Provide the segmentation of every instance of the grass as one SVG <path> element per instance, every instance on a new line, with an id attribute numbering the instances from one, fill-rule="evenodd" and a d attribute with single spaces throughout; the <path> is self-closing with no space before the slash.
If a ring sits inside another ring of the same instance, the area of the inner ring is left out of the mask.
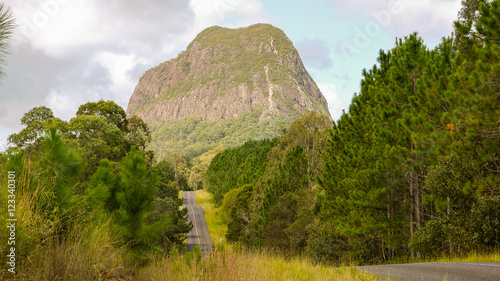
<path id="1" fill-rule="evenodd" d="M 453 257 L 446 256 L 434 259 L 427 260 L 426 262 L 500 262 L 500 251 L 496 250 L 495 252 L 489 253 L 482 253 L 472 252 L 465 256 L 451 256 Z"/>
<path id="2" fill-rule="evenodd" d="M 49 217 L 37 207 L 41 194 L 39 185 L 35 184 L 35 191 L 30 190 L 28 172 L 24 173 L 19 172 L 16 182 L 15 204 L 16 208 L 16 234 L 15 245 L 7 245 L 7 231 L 1 230 L 0 235 L 0 280 L 102 280 L 103 274 L 111 273 L 116 274 L 128 274 L 130 265 L 125 260 L 125 247 L 117 245 L 118 236 L 111 233 L 112 219 L 98 212 L 75 212 L 71 217 L 71 223 L 63 237 L 55 236 L 53 227 L 63 220 Z M 0 186 L 0 205 L 2 209 L 0 213 L 0 220 L 4 229 L 7 218 L 5 210 L 7 205 L 3 204 L 7 196 L 5 184 L 8 181 L 1 181 Z M 15 275 L 7 271 L 7 262 L 6 257 L 11 246 L 15 246 L 16 260 Z M 25 171 L 29 169 L 29 163 L 25 167 Z"/>
<path id="3" fill-rule="evenodd" d="M 139 270 L 138 271 L 137 277 L 144 281 L 155 280 L 232 280 L 349 280 L 381 280 L 374 276 L 361 272 L 353 267 L 345 267 L 337 268 L 314 265 L 301 258 L 288 258 L 273 254 L 230 248 L 219 247 L 203 259 L 200 255 L 189 253 L 185 255 L 181 255 L 175 254 L 157 261 L 153 264 Z"/>
<path id="4" fill-rule="evenodd" d="M 195 192 L 197 204 L 202 207 L 205 212 L 205 217 L 211 238 L 214 245 L 226 242 L 225 235 L 227 231 L 227 226 L 221 220 L 221 216 L 217 213 L 222 212 L 221 208 L 215 208 L 210 194 L 204 190 L 199 190 Z"/>
<path id="5" fill-rule="evenodd" d="M 465 255 L 444 255 L 440 257 L 418 258 L 407 258 L 405 257 L 397 259 L 390 260 L 389 262 L 383 264 L 395 264 L 418 263 L 436 263 L 459 262 L 500 262 L 500 249 L 496 249 L 489 252 L 480 252 L 474 251 L 469 253 Z"/>
<path id="6" fill-rule="evenodd" d="M 262 251 L 254 251 L 237 247 L 233 245 L 226 244 L 224 235 L 228 227 L 222 223 L 218 215 L 220 208 L 215 208 L 210 194 L 202 189 L 195 192 L 197 204 L 205 210 L 205 217 L 209 231 L 215 246 L 212 252 L 203 258 L 199 253 L 188 253 L 183 255 L 173 252 L 167 257 L 162 258 L 143 268 L 137 270 L 137 277 L 144 281 L 155 280 L 380 280 L 375 276 L 362 272 L 351 266 L 337 268 L 311 264 L 307 259 L 299 257 L 288 257 L 279 254 Z"/>

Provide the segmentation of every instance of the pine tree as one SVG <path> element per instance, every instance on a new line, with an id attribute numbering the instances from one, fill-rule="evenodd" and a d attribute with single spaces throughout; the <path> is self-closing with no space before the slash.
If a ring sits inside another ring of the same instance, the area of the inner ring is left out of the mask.
<path id="1" fill-rule="evenodd" d="M 46 197 L 40 203 L 46 211 L 50 213 L 51 219 L 58 223 L 56 227 L 59 230 L 66 227 L 67 217 L 70 210 L 74 195 L 73 187 L 77 180 L 77 177 L 81 170 L 82 164 L 80 156 L 72 150 L 66 150 L 62 136 L 58 133 L 55 127 L 51 127 L 43 138 L 43 149 L 41 158 L 38 164 L 40 168 L 40 172 L 41 186 L 43 186 L 43 193 Z"/>
<path id="2" fill-rule="evenodd" d="M 94 208 L 100 206 L 106 209 L 107 211 L 112 212 L 118 209 L 119 205 L 116 199 L 116 194 L 119 188 L 116 176 L 114 173 L 113 165 L 108 159 L 102 159 L 100 164 L 95 174 L 91 178 L 89 182 L 89 190 L 87 191 L 88 205 Z"/>
<path id="3" fill-rule="evenodd" d="M 134 248 L 138 246 L 146 246 L 149 240 L 145 225 L 145 220 L 148 212 L 154 210 L 154 201 L 159 178 L 156 172 L 148 167 L 140 151 L 133 146 L 131 150 L 122 161 L 122 169 L 119 175 L 119 182 L 120 190 L 116 193 L 117 200 L 120 206 L 119 215 L 119 219 L 123 236 L 129 247 Z"/>

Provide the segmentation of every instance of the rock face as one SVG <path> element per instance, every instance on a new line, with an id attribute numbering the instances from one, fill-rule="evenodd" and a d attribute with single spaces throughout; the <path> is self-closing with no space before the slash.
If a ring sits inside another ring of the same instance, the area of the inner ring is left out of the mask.
<path id="1" fill-rule="evenodd" d="M 297 51 L 282 30 L 267 24 L 257 24 L 245 28 L 229 29 L 216 26 L 208 28 L 200 33 L 177 58 L 165 62 L 147 71 L 141 78 L 130 99 L 127 111 L 128 115 L 138 115 L 155 129 L 163 126 L 172 120 L 181 120 L 194 117 L 213 122 L 230 119 L 236 119 L 246 112 L 258 113 L 258 123 L 270 123 L 277 118 L 287 123 L 313 110 L 329 116 L 326 100 L 304 67 Z M 156 136 L 153 131 L 153 143 Z"/>

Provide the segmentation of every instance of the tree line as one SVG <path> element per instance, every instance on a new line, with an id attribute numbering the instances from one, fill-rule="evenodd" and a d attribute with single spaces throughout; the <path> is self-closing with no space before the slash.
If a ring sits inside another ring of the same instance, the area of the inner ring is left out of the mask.
<path id="1" fill-rule="evenodd" d="M 145 252 L 166 255 L 173 249 L 183 250 L 185 235 L 192 227 L 187 222 L 187 209 L 181 209 L 182 203 L 179 192 L 182 187 L 171 162 L 165 161 L 155 162 L 154 153 L 145 148 L 151 136 L 148 126 L 137 115 L 127 118 L 124 110 L 113 102 L 102 100 L 98 102 L 90 102 L 80 106 L 74 118 L 67 122 L 55 117 L 50 109 L 44 106 L 36 107 L 24 114 L 21 121 L 25 128 L 9 137 L 9 148 L 1 157 L 2 171 L 14 171 L 19 175 L 18 186 L 20 201 L 31 200 L 32 206 L 22 212 L 33 220 L 23 223 L 24 230 L 19 230 L 20 255 L 29 255 L 33 248 L 29 246 L 41 243 L 62 243 L 84 223 L 86 217 L 92 218 L 98 225 L 105 221 L 111 221 L 104 232 L 112 233 L 117 240 L 117 247 L 125 246 L 132 259 L 143 259 Z"/>
<path id="2" fill-rule="evenodd" d="M 317 261 L 333 263 L 348 259 L 366 263 L 382 262 L 398 258 L 466 254 L 472 251 L 490 251 L 500 246 L 500 106 L 499 102 L 500 84 L 500 1 L 464 1 L 453 36 L 445 38 L 433 49 L 428 49 L 417 33 L 396 40 L 396 46 L 388 51 L 380 51 L 377 65 L 363 71 L 360 93 L 355 95 L 348 111 L 332 126 L 321 116 L 312 113 L 293 122 L 283 135 L 274 140 L 253 141 L 237 148 L 224 151 L 214 158 L 205 175 L 205 187 L 213 194 L 215 202 L 222 206 L 228 227 L 227 239 L 251 245 L 270 247 L 293 253 L 305 253 Z"/>

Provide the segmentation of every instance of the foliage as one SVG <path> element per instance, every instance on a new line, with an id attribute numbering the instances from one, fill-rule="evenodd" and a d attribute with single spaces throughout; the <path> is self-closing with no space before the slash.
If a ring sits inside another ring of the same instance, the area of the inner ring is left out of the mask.
<path id="1" fill-rule="evenodd" d="M 269 138 L 273 138 L 278 135 L 280 125 L 289 125 L 290 121 L 284 116 L 279 115 L 269 122 L 260 122 L 259 120 L 262 110 L 247 111 L 237 118 L 223 119 L 216 122 L 196 117 L 191 117 L 181 120 L 165 120 L 164 125 L 152 125 L 152 142 L 147 148 L 156 151 L 158 159 L 166 159 L 173 151 L 191 158 L 195 158 L 208 151 L 220 146 L 227 148 L 233 148 L 241 145 L 249 140 L 259 140 Z"/>
<path id="2" fill-rule="evenodd" d="M 498 1 L 468 1 L 456 26 L 461 40 L 445 39 L 435 50 L 428 50 L 416 33 L 398 41 L 395 48 L 388 52 L 380 52 L 379 65 L 363 72 L 364 78 L 361 84 L 361 93 L 354 98 L 348 114 L 344 114 L 332 130 L 324 156 L 325 162 L 319 181 L 325 194 L 320 213 L 323 222 L 349 241 L 352 256 L 363 262 L 378 262 L 401 256 L 435 256 L 443 254 L 464 254 L 474 249 L 492 249 L 496 244 L 490 244 L 498 235 L 494 228 L 498 223 L 496 198 L 498 194 L 499 172 L 499 128 L 498 81 L 499 49 L 498 17 L 500 6 Z M 486 208 L 483 202 L 489 202 L 492 208 Z M 479 7 L 479 15 L 475 16 L 475 7 Z M 476 223 L 478 218 L 484 219 L 481 223 Z M 486 210 L 492 215 L 486 216 Z"/>
<path id="3" fill-rule="evenodd" d="M 80 106 L 76 114 L 77 116 L 82 115 L 92 115 L 105 117 L 106 123 L 113 125 L 119 129 L 123 131 L 127 131 L 127 126 L 128 120 L 127 120 L 125 111 L 113 101 L 107 101 L 101 100 L 97 102 L 89 102 L 85 104 Z"/>
<path id="4" fill-rule="evenodd" d="M 107 159 L 103 159 L 94 175 L 91 178 L 89 182 L 89 188 L 86 192 L 87 198 L 87 203 L 91 208 L 100 207 L 105 208 L 107 211 L 112 212 L 119 209 L 119 204 L 116 199 L 116 194 L 119 189 L 117 178 L 115 174 L 115 168 L 111 162 Z"/>
<path id="5" fill-rule="evenodd" d="M 21 124 L 27 126 L 19 132 L 11 135 L 7 139 L 9 143 L 13 144 L 15 148 L 24 150 L 27 153 L 32 155 L 41 149 L 42 135 L 52 126 L 56 126 L 60 131 L 65 132 L 66 130 L 66 122 L 54 117 L 52 110 L 44 106 L 40 106 L 32 109 L 25 113 L 21 119 Z"/>
<path id="6" fill-rule="evenodd" d="M 194 187 L 195 190 L 203 189 L 203 177 L 209 166 L 213 158 L 219 153 L 225 149 L 221 146 L 215 148 L 204 153 L 193 160 L 193 165 L 190 171 L 190 175 L 188 180 L 188 184 Z"/>
<path id="7" fill-rule="evenodd" d="M 159 178 L 155 171 L 148 167 L 140 151 L 133 147 L 132 149 L 122 161 L 122 169 L 119 175 L 119 184 L 120 188 L 116 195 L 116 198 L 120 206 L 119 213 L 119 220 L 122 227 L 121 231 L 124 238 L 131 248 L 143 246 L 147 246 L 147 229 L 145 223 L 146 217 L 148 212 L 153 210 L 154 206 L 153 202 Z M 166 224 L 166 221 L 163 221 L 159 224 Z"/>
<path id="8" fill-rule="evenodd" d="M 175 181 L 173 168 L 168 165 L 151 166 L 151 153 L 144 150 L 148 138 L 133 142 L 126 135 L 133 132 L 144 135 L 148 130 L 147 126 L 140 118 L 132 117 L 128 128 L 122 130 L 112 121 L 114 115 L 97 111 L 87 114 L 80 114 L 67 123 L 54 117 L 51 110 L 45 107 L 37 107 L 24 114 L 22 121 L 26 128 L 10 137 L 12 146 L 7 153 L 0 155 L 0 174 L 5 176 L 7 171 L 16 171 L 16 216 L 19 225 L 16 229 L 16 256 L 23 257 L 19 259 L 19 268 L 23 268 L 21 278 L 51 280 L 72 278 L 78 280 L 99 279 L 105 271 L 121 272 L 114 267 L 134 267 L 135 263 L 142 264 L 154 255 L 167 254 L 172 248 L 181 248 L 185 235 L 191 228 L 186 222 L 187 210 L 179 210 L 182 202 L 178 197 L 179 183 Z M 112 102 L 100 102 L 101 105 L 108 105 L 112 112 L 123 112 Z M 6 244 L 0 247 L 2 258 L 6 256 Z M 135 148 L 134 142 L 144 142 L 143 148 Z M 0 202 L 5 202 L 5 191 L 0 193 Z M 6 272 L 6 263 L 2 262 L 0 273 Z M 6 218 L 3 207 L 0 216 Z M 0 186 L 7 191 L 4 181 Z M 29 141 L 25 145 L 23 139 Z"/>
<path id="9" fill-rule="evenodd" d="M 151 141 L 151 133 L 148 126 L 141 118 L 136 115 L 134 115 L 127 119 L 127 132 L 126 137 L 130 145 L 134 145 L 138 148 L 145 149 L 147 144 Z"/>
<path id="10" fill-rule="evenodd" d="M 74 146 L 83 157 L 86 165 L 86 169 L 85 177 L 87 178 L 95 172 L 101 160 L 106 159 L 113 161 L 118 161 L 124 157 L 127 151 L 127 144 L 124 138 L 124 134 L 115 126 L 108 123 L 105 117 L 93 115 L 79 115 L 71 119 L 67 126 L 67 139 L 71 140 L 70 144 Z"/>
<path id="11" fill-rule="evenodd" d="M 205 185 L 214 198 L 214 202 L 220 204 L 218 198 L 222 198 L 223 219 L 228 225 L 226 236 L 227 240 L 242 242 L 248 245 L 260 245 L 291 253 L 299 253 L 305 248 L 312 224 L 315 220 L 313 209 L 317 192 L 313 182 L 321 165 L 320 151 L 325 145 L 326 133 L 330 123 L 328 117 L 311 112 L 292 122 L 288 130 L 283 130 L 284 135 L 272 141 L 248 142 L 237 148 L 225 150 L 214 157 L 205 175 Z"/>
<path id="12" fill-rule="evenodd" d="M 3 70 L 3 66 L 5 62 L 4 59 L 5 55 L 9 53 L 8 44 L 10 39 L 12 35 L 15 25 L 14 16 L 11 9 L 4 4 L 5 3 L 0 3 L 0 77 L 3 77 L 5 74 Z"/>
<path id="13" fill-rule="evenodd" d="M 264 171 L 266 166 L 266 157 L 269 150 L 275 145 L 276 141 L 265 139 L 260 141 L 249 141 L 237 148 L 225 150 L 215 156 L 212 161 L 205 174 L 204 185 L 213 196 L 214 202 L 219 206 L 222 202 L 223 196 L 231 190 L 246 184 L 255 184 Z"/>
<path id="14" fill-rule="evenodd" d="M 183 156 L 176 152 L 169 154 L 166 160 L 171 166 L 174 173 L 174 179 L 178 184 L 180 190 L 188 190 L 192 189 L 188 186 L 188 180 L 190 172 L 191 162 L 189 157 Z"/>
<path id="15" fill-rule="evenodd" d="M 67 150 L 64 145 L 62 135 L 57 133 L 56 128 L 52 127 L 44 137 L 42 155 L 39 163 L 41 184 L 42 188 L 40 191 L 43 197 L 43 201 L 37 202 L 39 206 L 46 210 L 50 220 L 54 223 L 60 224 L 56 228 L 56 232 L 69 227 L 66 225 L 73 198 L 72 188 L 76 182 L 77 175 L 81 171 L 82 165 L 81 159 L 75 151 Z"/>

